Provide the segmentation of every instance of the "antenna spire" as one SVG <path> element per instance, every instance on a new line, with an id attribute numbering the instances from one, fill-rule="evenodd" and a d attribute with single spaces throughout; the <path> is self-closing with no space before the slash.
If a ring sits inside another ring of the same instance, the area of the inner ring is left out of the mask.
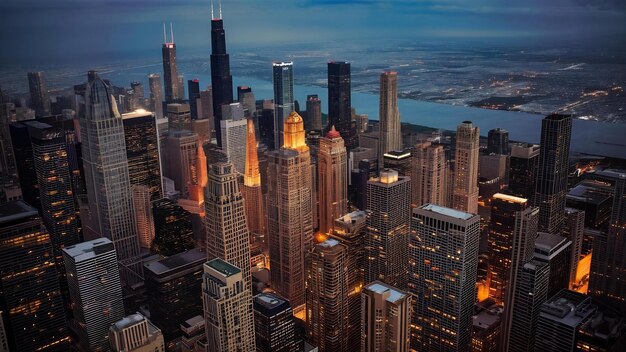
<path id="1" fill-rule="evenodd" d="M 172 22 L 170 22 L 171 39 L 171 42 L 174 43 L 174 39 L 173 28 Z"/>
<path id="2" fill-rule="evenodd" d="M 219 19 L 222 19 L 222 2 L 223 1 L 219 0 Z"/>
<path id="3" fill-rule="evenodd" d="M 164 39 L 164 43 L 167 43 L 166 30 L 166 25 L 164 21 L 163 23 L 163 31 Z"/>
<path id="4" fill-rule="evenodd" d="M 211 19 L 214 19 L 215 18 L 214 13 L 214 0 L 211 0 Z"/>

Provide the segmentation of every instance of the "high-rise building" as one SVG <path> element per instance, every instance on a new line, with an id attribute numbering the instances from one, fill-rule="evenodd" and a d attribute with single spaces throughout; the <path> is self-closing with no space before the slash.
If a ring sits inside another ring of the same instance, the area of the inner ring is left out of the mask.
<path id="1" fill-rule="evenodd" d="M 534 195 L 537 168 L 538 166 L 540 146 L 526 143 L 516 143 L 511 145 L 508 192 L 516 196 L 528 199 L 532 199 Z"/>
<path id="2" fill-rule="evenodd" d="M 160 329 L 144 316 L 139 313 L 135 313 L 124 318 L 112 324 L 109 330 L 109 339 L 112 352 L 165 352 L 165 348 L 164 339 Z"/>
<path id="3" fill-rule="evenodd" d="M 379 164 L 382 164 L 383 156 L 386 152 L 398 150 L 402 148 L 402 139 L 400 119 L 400 115 L 397 104 L 397 72 L 383 72 L 380 76 L 379 120 L 379 129 L 380 133 L 378 154 L 379 158 Z"/>
<path id="4" fill-rule="evenodd" d="M 10 139 L 12 143 L 12 148 L 16 163 L 16 170 L 19 177 L 19 185 L 21 189 L 22 199 L 28 204 L 40 210 L 41 208 L 40 197 L 34 161 L 32 146 L 30 139 L 29 130 L 28 126 L 35 121 L 24 121 L 10 124 L 9 128 L 10 132 Z"/>
<path id="5" fill-rule="evenodd" d="M 51 114 L 51 104 L 49 94 L 47 88 L 45 79 L 44 72 L 29 72 L 28 77 L 29 89 L 31 101 L 31 106 L 35 111 L 36 117 L 43 117 L 47 116 Z"/>
<path id="6" fill-rule="evenodd" d="M 470 121 L 463 121 L 457 128 L 455 154 L 455 163 L 454 180 L 452 192 L 452 208 L 471 213 L 476 214 L 478 210 L 478 186 L 479 142 L 480 133 L 478 127 L 473 125 Z"/>
<path id="7" fill-rule="evenodd" d="M 201 288 L 203 269 L 203 265 L 206 261 L 206 254 L 201 249 L 192 249 L 162 259 L 145 263 L 144 267 L 146 278 L 145 283 L 151 319 L 161 329 L 166 341 L 171 341 L 180 335 L 179 326 L 191 317 L 202 314 Z"/>
<path id="8" fill-rule="evenodd" d="M 206 239 L 207 259 L 219 258 L 240 268 L 245 285 L 246 290 L 251 290 L 252 283 L 250 257 L 250 237 L 246 217 L 244 199 L 239 189 L 236 172 L 231 162 L 218 162 L 211 165 L 209 169 L 209 182 L 205 190 L 205 200 L 204 204 L 205 210 Z"/>
<path id="9" fill-rule="evenodd" d="M 255 332 L 251 292 L 241 270 L 219 258 L 211 260 L 204 264 L 204 270 L 202 288 L 205 324 L 208 345 L 206 351 L 219 352 L 242 351 L 255 351 Z"/>
<path id="10" fill-rule="evenodd" d="M 569 267 L 570 274 L 569 275 L 569 288 L 571 289 L 573 284 L 576 283 L 576 276 L 578 264 L 583 252 L 583 248 L 585 224 L 585 211 L 567 207 L 565 211 L 566 218 L 565 223 L 565 227 L 563 232 L 563 236 L 568 239 L 571 243 Z"/>
<path id="11" fill-rule="evenodd" d="M 124 309 L 120 276 L 114 243 L 105 237 L 63 248 L 63 252 L 71 298 L 73 302 L 74 323 L 69 324 L 78 337 L 79 351 L 108 351 L 110 346 L 108 338 L 109 327 L 124 317 Z"/>
<path id="12" fill-rule="evenodd" d="M 410 270 L 409 287 L 411 292 L 418 297 L 412 321 L 412 348 L 424 351 L 468 351 L 471 343 L 473 306 L 476 295 L 476 290 L 480 228 L 480 216 L 432 204 L 425 204 L 414 209 L 411 226 L 411 241 L 409 251 L 409 266 Z"/>
<path id="13" fill-rule="evenodd" d="M 408 268 L 407 261 L 410 226 L 410 178 L 405 176 L 399 176 L 395 170 L 383 169 L 379 177 L 370 179 L 367 183 L 368 204 L 367 231 L 365 245 L 366 251 L 365 258 L 365 282 L 367 283 L 378 280 L 399 288 L 405 288 L 408 274 Z"/>
<path id="14" fill-rule="evenodd" d="M 214 123 L 213 125 L 216 130 L 221 127 L 222 113 L 222 104 L 230 104 L 233 100 L 233 89 L 232 76 L 230 72 L 229 54 L 227 54 L 226 47 L 225 33 L 221 13 L 221 6 L 220 4 L 219 18 L 212 16 L 211 27 L 211 36 L 212 52 L 210 57 L 211 71 L 212 96 Z M 218 146 L 222 146 L 222 139 L 220 131 L 216 131 L 217 142 Z"/>
<path id="15" fill-rule="evenodd" d="M 298 344 L 296 338 L 296 332 L 293 312 L 289 302 L 285 299 L 273 293 L 261 293 L 253 298 L 254 319 L 256 343 L 257 352 L 295 352 L 299 351 Z"/>
<path id="16" fill-rule="evenodd" d="M 143 277 L 139 242 L 135 225 L 125 142 L 123 122 L 109 88 L 100 78 L 96 78 L 87 86 L 86 97 L 86 115 L 80 119 L 83 163 L 85 172 L 89 210 L 89 222 L 86 226 L 97 236 L 109 238 L 115 246 L 122 281 L 129 286 L 142 281 Z"/>
<path id="17" fill-rule="evenodd" d="M 165 101 L 168 103 L 173 103 L 183 99 L 183 97 L 179 96 L 179 77 L 177 68 L 176 45 L 174 42 L 173 30 L 170 22 L 170 29 L 171 41 L 168 42 L 165 29 L 165 23 L 164 26 L 164 42 L 162 45 L 163 73 L 165 92 Z"/>
<path id="18" fill-rule="evenodd" d="M 191 214 L 179 205 L 173 200 L 166 198 L 153 202 L 153 210 L 155 229 L 155 238 L 152 244 L 152 250 L 164 256 L 171 256 L 194 248 L 195 245 L 193 227 L 191 220 Z"/>
<path id="19" fill-rule="evenodd" d="M 268 183 L 267 206 L 268 227 L 271 270 L 271 280 L 277 292 L 289 300 L 297 314 L 305 302 L 305 252 L 312 241 L 313 234 L 311 164 L 309 149 L 305 142 L 305 134 L 302 117 L 293 111 L 285 122 L 284 131 L 285 131 L 283 148 L 269 153 L 268 158 Z"/>
<path id="20" fill-rule="evenodd" d="M 161 76 L 157 73 L 153 73 L 148 75 L 149 83 L 150 101 L 149 106 L 149 110 L 153 111 L 157 119 L 164 118 L 163 109 L 163 92 L 161 82 Z"/>
<path id="21" fill-rule="evenodd" d="M 508 333 L 501 341 L 504 341 L 504 345 L 501 345 L 503 351 L 528 352 L 534 351 L 535 336 L 537 325 L 537 321 L 541 308 L 542 304 L 546 302 L 548 298 L 548 292 L 550 264 L 549 263 L 536 260 L 531 260 L 523 265 L 518 272 L 517 283 L 514 294 L 515 298 L 513 302 L 512 313 L 512 319 Z"/>
<path id="22" fill-rule="evenodd" d="M 143 185 L 132 185 L 131 187 L 133 198 L 133 203 L 136 226 L 141 248 L 149 250 L 151 247 L 155 237 L 154 221 L 152 209 L 152 203 L 150 197 L 150 192 L 148 187 Z"/>
<path id="23" fill-rule="evenodd" d="M 150 200 L 153 201 L 163 197 L 162 189 L 161 170 L 161 165 L 159 155 L 159 145 L 155 115 L 144 110 L 138 110 L 134 112 L 122 114 L 129 176 L 131 185 L 140 185 L 148 187 L 150 194 Z"/>
<path id="24" fill-rule="evenodd" d="M 410 294 L 392 286 L 379 281 L 374 281 L 364 287 L 361 293 L 362 318 L 361 323 L 361 352 L 410 352 L 410 335 L 413 300 Z"/>
<path id="25" fill-rule="evenodd" d="M 144 90 L 143 83 L 139 81 L 134 81 L 132 82 L 131 83 L 131 88 L 133 92 L 136 103 L 137 108 L 144 108 L 146 107 L 145 102 L 145 95 Z"/>
<path id="26" fill-rule="evenodd" d="M 411 151 L 408 147 L 407 149 L 396 150 L 387 152 L 383 154 L 383 168 L 387 168 L 396 170 L 401 176 L 411 176 L 412 172 L 412 161 L 413 157 Z"/>
<path id="27" fill-rule="evenodd" d="M 318 154 L 318 175 L 317 179 L 318 183 L 319 207 L 319 231 L 325 233 L 331 230 L 333 227 L 335 219 L 343 215 L 347 212 L 347 188 L 348 176 L 347 155 L 344 142 L 339 133 L 333 126 L 326 136 L 320 139 L 320 148 Z"/>
<path id="28" fill-rule="evenodd" d="M 166 116 L 168 119 L 169 129 L 170 131 L 179 130 L 191 130 L 191 115 L 190 108 L 189 104 L 173 103 L 167 104 Z"/>
<path id="29" fill-rule="evenodd" d="M 39 218 L 37 210 L 22 201 L 0 204 L 0 287 L 2 287 L 0 297 L 0 315 L 9 337 L 5 343 L 11 351 L 66 350 L 70 348 L 70 339 L 66 327 L 65 316 L 58 276 L 53 255 L 53 250 L 50 235 Z"/>
<path id="30" fill-rule="evenodd" d="M 322 124 L 321 99 L 316 95 L 308 95 L 306 103 L 306 115 L 305 128 L 307 131 L 318 130 L 322 130 L 323 127 Z"/>
<path id="31" fill-rule="evenodd" d="M 178 74 L 178 96 L 180 100 L 184 100 L 185 99 L 184 82 L 184 75 L 182 74 Z"/>
<path id="32" fill-rule="evenodd" d="M 569 290 L 562 290 L 542 305 L 537 324 L 535 339 L 534 351 L 573 351 L 575 346 L 577 330 L 592 318 L 596 310 L 596 306 L 593 305 L 589 296 Z"/>
<path id="33" fill-rule="evenodd" d="M 200 117 L 199 109 L 200 89 L 199 81 L 197 78 L 192 80 L 188 80 L 188 92 L 191 117 L 192 120 L 198 120 Z"/>
<path id="34" fill-rule="evenodd" d="M 195 192 L 201 191 L 197 187 L 200 183 L 200 168 L 198 138 L 197 134 L 187 131 L 170 131 L 166 139 L 166 148 L 167 160 L 169 165 L 168 169 L 170 174 L 166 176 L 174 181 L 177 190 L 180 191 L 181 197 L 185 199 L 191 199 Z"/>
<path id="35" fill-rule="evenodd" d="M 213 106 L 213 102 L 212 89 L 210 85 L 206 90 L 200 90 L 200 114 L 199 119 L 209 119 L 210 131 L 214 130 Z"/>
<path id="36" fill-rule="evenodd" d="M 330 238 L 314 246 L 312 250 L 307 256 L 306 274 L 307 280 L 306 309 L 307 339 L 322 352 L 338 351 L 350 351 L 358 349 L 358 333 L 360 325 L 355 321 L 348 321 L 350 296 L 358 293 L 361 287 L 353 285 L 357 282 L 353 279 L 359 272 L 348 271 L 349 253 L 349 248 L 336 239 Z"/>
<path id="37" fill-rule="evenodd" d="M 499 345 L 501 321 L 497 310 L 491 309 L 486 309 L 476 314 L 473 318 L 472 345 L 471 352 L 500 352 Z"/>
<path id="38" fill-rule="evenodd" d="M 246 149 L 247 127 L 247 121 L 244 115 L 243 105 L 238 102 L 222 105 L 221 135 L 222 141 L 222 149 L 225 153 L 229 161 L 232 162 L 237 173 L 241 174 L 245 172 Z"/>
<path id="39" fill-rule="evenodd" d="M 285 122 L 290 114 L 294 111 L 293 76 L 293 62 L 273 62 L 273 69 L 274 103 L 275 112 L 274 115 L 275 139 L 274 141 L 276 148 L 280 148 L 283 144 L 284 130 L 283 130 Z"/>
<path id="40" fill-rule="evenodd" d="M 539 159 L 536 177 L 535 192 L 533 199 L 533 205 L 539 207 L 539 230 L 558 235 L 563 229 L 565 215 L 566 197 L 568 189 L 567 183 L 568 179 L 568 165 L 572 123 L 572 118 L 568 115 L 551 114 L 542 120 L 542 124 Z"/>
<path id="41" fill-rule="evenodd" d="M 255 247 L 260 246 L 266 248 L 266 241 L 267 227 L 265 215 L 265 204 L 261 186 L 261 177 L 259 167 L 258 153 L 253 119 L 247 119 L 246 159 L 244 175 L 244 181 L 242 187 L 242 192 L 245 202 L 246 217 L 249 229 L 252 237 L 251 244 Z"/>
<path id="42" fill-rule="evenodd" d="M 180 327 L 182 334 L 181 340 L 182 344 L 181 348 L 182 352 L 195 352 L 197 351 L 196 347 L 197 343 L 206 340 L 205 331 L 205 323 L 203 315 L 199 315 L 186 320 L 180 325 Z"/>
<path id="43" fill-rule="evenodd" d="M 448 167 L 443 146 L 439 145 L 434 145 L 429 142 L 422 142 L 415 145 L 413 152 L 411 182 L 411 203 L 415 206 L 420 206 L 428 203 L 443 206 L 447 206 L 447 185 Z"/>
<path id="44" fill-rule="evenodd" d="M 509 144 L 509 131 L 499 128 L 495 128 L 488 131 L 487 148 L 487 153 L 492 153 L 500 155 L 508 155 L 510 151 Z"/>
<path id="45" fill-rule="evenodd" d="M 328 127 L 335 126 L 344 139 L 347 149 L 349 150 L 357 146 L 357 140 L 352 126 L 351 107 L 351 87 L 350 62 L 333 61 L 328 63 Z"/>
<path id="46" fill-rule="evenodd" d="M 265 145 L 270 150 L 280 149 L 281 146 L 276 146 L 274 142 L 274 114 L 275 112 L 273 108 L 262 108 L 257 110 L 257 114 L 260 143 Z"/>
<path id="47" fill-rule="evenodd" d="M 237 101 L 241 103 L 244 109 L 244 115 L 248 118 L 254 117 L 256 113 L 256 100 L 253 92 L 251 87 L 247 86 L 237 86 Z"/>
<path id="48" fill-rule="evenodd" d="M 535 238 L 534 259 L 541 262 L 547 263 L 549 268 L 549 278 L 547 298 L 552 297 L 562 289 L 569 289 L 571 254 L 571 241 L 565 237 L 560 235 L 554 235 L 542 232 Z"/>

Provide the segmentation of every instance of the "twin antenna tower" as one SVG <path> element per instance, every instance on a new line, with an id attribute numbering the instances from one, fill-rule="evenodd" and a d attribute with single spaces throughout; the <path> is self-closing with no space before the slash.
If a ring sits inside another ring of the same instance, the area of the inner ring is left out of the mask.
<path id="1" fill-rule="evenodd" d="M 168 42 L 167 39 L 166 29 L 166 25 L 164 22 L 163 25 L 164 43 L 174 43 L 174 39 L 173 28 L 172 22 L 170 22 L 170 30 L 171 42 Z M 222 1 L 218 0 L 218 9 L 219 17 L 216 18 L 218 19 L 222 19 Z M 215 15 L 214 14 L 214 0 L 211 0 L 211 17 L 212 19 L 216 19 Z"/>

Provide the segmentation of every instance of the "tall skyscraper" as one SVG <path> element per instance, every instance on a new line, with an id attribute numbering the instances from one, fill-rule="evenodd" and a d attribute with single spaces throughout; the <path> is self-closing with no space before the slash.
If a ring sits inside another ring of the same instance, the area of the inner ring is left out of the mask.
<path id="1" fill-rule="evenodd" d="M 361 352 L 410 352 L 410 335 L 413 301 L 410 294 L 379 281 L 374 281 L 364 287 L 361 293 L 362 318 L 361 325 Z"/>
<path id="2" fill-rule="evenodd" d="M 411 201 L 414 206 L 419 206 L 428 203 L 443 206 L 447 206 L 447 185 L 448 167 L 443 146 L 439 145 L 434 145 L 429 142 L 422 142 L 416 144 L 413 151 L 411 183 Z"/>
<path id="3" fill-rule="evenodd" d="M 321 99 L 316 95 L 308 95 L 306 103 L 306 115 L 305 128 L 307 131 L 318 130 L 322 130 L 323 127 L 322 124 Z"/>
<path id="4" fill-rule="evenodd" d="M 400 119 L 400 115 L 397 104 L 397 72 L 383 72 L 380 76 L 379 120 L 380 124 L 379 129 L 380 129 L 379 146 L 378 154 L 379 158 L 379 165 L 382 165 L 383 155 L 390 151 L 400 150 L 402 147 L 402 140 Z"/>
<path id="5" fill-rule="evenodd" d="M 255 333 L 251 292 L 240 269 L 216 257 L 204 264 L 204 269 L 202 289 L 205 324 L 208 345 L 207 351 L 217 352 L 246 351 L 255 351 Z"/>
<path id="6" fill-rule="evenodd" d="M 237 86 L 237 101 L 241 103 L 244 109 L 244 115 L 248 118 L 255 116 L 256 110 L 256 100 L 253 92 L 251 87 L 247 86 Z"/>
<path id="7" fill-rule="evenodd" d="M 210 57 L 211 71 L 212 97 L 214 120 L 213 126 L 217 129 L 221 127 L 222 113 L 222 104 L 230 104 L 233 100 L 233 88 L 232 77 L 230 71 L 229 56 L 226 51 L 226 45 L 225 34 L 221 12 L 221 4 L 220 2 L 219 18 L 215 17 L 212 12 L 211 31 L 211 36 L 212 52 Z M 222 139 L 221 134 L 217 130 L 216 133 L 218 147 L 222 145 Z"/>
<path id="8" fill-rule="evenodd" d="M 181 130 L 191 130 L 191 116 L 190 107 L 188 104 L 174 103 L 167 104 L 166 116 L 168 119 L 169 129 L 170 131 Z"/>
<path id="9" fill-rule="evenodd" d="M 109 351 L 108 331 L 111 325 L 124 317 L 124 309 L 120 276 L 114 243 L 105 237 L 64 248 L 63 253 L 70 291 L 71 298 L 73 302 L 74 323 L 69 324 L 78 337 L 79 351 Z"/>
<path id="10" fill-rule="evenodd" d="M 539 154 L 540 146 L 526 143 L 516 143 L 511 145 L 508 192 L 516 196 L 528 199 L 532 199 L 534 195 L 535 189 L 536 175 L 539 158 Z"/>
<path id="11" fill-rule="evenodd" d="M 39 217 L 36 209 L 21 201 L 0 204 L 0 285 L 1 289 L 0 300 L 0 319 L 4 320 L 3 324 L 9 336 L 5 343 L 11 351 L 66 350 L 70 348 L 70 340 L 66 327 L 65 316 L 57 272 L 53 256 L 53 250 L 49 235 Z"/>
<path id="12" fill-rule="evenodd" d="M 163 109 L 163 92 L 161 82 L 161 76 L 157 73 L 153 73 L 148 75 L 149 83 L 150 101 L 149 106 L 149 110 L 153 111 L 157 119 L 164 118 Z"/>
<path id="13" fill-rule="evenodd" d="M 474 214 L 478 212 L 478 185 L 479 141 L 480 133 L 478 127 L 473 125 L 470 121 L 465 121 L 457 127 L 455 154 L 455 163 L 454 180 L 452 192 L 452 208 Z"/>
<path id="14" fill-rule="evenodd" d="M 124 318 L 112 324 L 109 330 L 109 338 L 112 352 L 141 352 L 145 351 L 158 352 L 165 352 L 165 348 L 164 339 L 160 329 L 144 316 L 139 313 L 135 313 Z"/>
<path id="15" fill-rule="evenodd" d="M 350 62 L 333 61 L 328 63 L 328 127 L 335 126 L 344 139 L 348 150 L 356 147 L 358 142 L 352 127 L 351 106 L 351 87 Z"/>
<path id="16" fill-rule="evenodd" d="M 576 276 L 578 264 L 581 257 L 584 239 L 585 221 L 585 211 L 567 207 L 565 210 L 566 219 L 565 228 L 563 232 L 563 236 L 568 239 L 571 243 L 569 268 L 570 272 L 569 277 L 569 288 L 571 289 L 573 284 L 576 283 Z"/>
<path id="17" fill-rule="evenodd" d="M 212 89 L 210 85 L 206 90 L 201 90 L 200 93 L 201 119 L 206 119 L 210 120 L 210 130 L 211 132 L 214 128 L 213 103 Z"/>
<path id="18" fill-rule="evenodd" d="M 275 139 L 274 144 L 279 148 L 283 145 L 284 127 L 284 123 L 292 111 L 294 111 L 293 76 L 293 62 L 273 62 L 273 69 L 274 101 L 275 114 L 274 112 Z"/>
<path id="19" fill-rule="evenodd" d="M 510 150 L 509 145 L 509 131 L 499 128 L 495 128 L 488 131 L 487 149 L 487 153 L 492 153 L 502 155 L 508 155 Z"/>
<path id="20" fill-rule="evenodd" d="M 267 225 L 265 215 L 265 204 L 261 186 L 261 179 L 259 167 L 258 153 L 253 119 L 247 119 L 246 159 L 244 175 L 244 180 L 242 188 L 242 194 L 245 200 L 246 219 L 252 236 L 251 244 L 255 246 L 259 245 L 258 240 L 262 242 L 262 247 L 266 247 L 266 243 Z"/>
<path id="21" fill-rule="evenodd" d="M 192 120 L 196 120 L 200 118 L 198 100 L 200 97 L 200 88 L 199 81 L 197 78 L 192 80 L 188 80 L 188 92 L 191 117 Z"/>
<path id="22" fill-rule="evenodd" d="M 551 114 L 542 120 L 539 162 L 536 178 L 535 191 L 532 203 L 540 209 L 539 218 L 539 230 L 558 235 L 563 229 L 567 191 L 568 165 L 572 123 L 572 118 L 568 115 Z"/>
<path id="23" fill-rule="evenodd" d="M 366 250 L 365 279 L 366 283 L 379 280 L 395 287 L 405 288 L 408 274 L 408 268 L 407 261 L 410 226 L 410 178 L 405 176 L 399 176 L 395 170 L 385 169 L 380 172 L 380 177 L 370 179 L 367 183 L 368 204 L 367 231 L 365 246 Z"/>
<path id="24" fill-rule="evenodd" d="M 187 131 L 170 131 L 166 140 L 166 150 L 169 174 L 165 175 L 174 181 L 176 188 L 180 193 L 181 197 L 185 199 L 197 198 L 196 192 L 201 192 L 201 189 L 197 187 L 200 182 L 200 169 L 198 141 L 198 135 Z"/>
<path id="25" fill-rule="evenodd" d="M 325 137 L 320 138 L 320 145 L 318 153 L 318 175 L 317 179 L 318 183 L 319 207 L 319 231 L 326 233 L 332 229 L 335 219 L 347 213 L 347 186 L 348 176 L 347 155 L 344 142 L 339 133 L 333 126 Z"/>
<path id="26" fill-rule="evenodd" d="M 50 99 L 45 80 L 44 72 L 28 72 L 28 79 L 31 102 L 31 106 L 35 111 L 36 117 L 43 117 L 47 116 L 51 114 L 51 104 Z"/>
<path id="27" fill-rule="evenodd" d="M 262 293 L 254 297 L 253 302 L 256 343 L 257 352 L 297 352 L 299 351 L 296 339 L 296 333 L 293 312 L 289 302 L 283 298 L 273 293 Z"/>
<path id="28" fill-rule="evenodd" d="M 179 77 L 177 68 L 176 47 L 174 40 L 172 24 L 170 22 L 170 41 L 168 42 L 164 23 L 164 42 L 162 45 L 163 73 L 165 92 L 165 101 L 168 103 L 176 102 L 184 98 L 178 95 L 180 90 L 179 83 Z"/>
<path id="29" fill-rule="evenodd" d="M 150 200 L 152 201 L 163 198 L 161 174 L 161 165 L 159 155 L 159 145 L 155 115 L 153 113 L 142 110 L 138 110 L 134 112 L 122 114 L 129 176 L 131 185 L 142 185 L 148 187 L 150 194 Z"/>
<path id="30" fill-rule="evenodd" d="M 237 181 L 237 174 L 232 163 L 228 162 L 218 162 L 209 166 L 209 182 L 205 190 L 205 215 L 207 259 L 219 258 L 235 265 L 241 270 L 246 290 L 251 290 L 252 280 L 250 271 L 251 267 L 250 260 L 250 237 L 246 219 L 244 200 Z"/>
<path id="31" fill-rule="evenodd" d="M 88 84 L 86 95 L 86 114 L 80 120 L 83 162 L 85 172 L 89 209 L 89 228 L 91 233 L 111 239 L 116 249 L 122 281 L 129 286 L 141 281 L 143 277 L 139 242 L 135 225 L 122 117 L 119 113 L 108 86 L 98 77 Z"/>
<path id="32" fill-rule="evenodd" d="M 246 149 L 247 127 L 247 122 L 244 113 L 243 105 L 238 102 L 222 105 L 221 135 L 222 141 L 222 149 L 225 153 L 227 157 L 233 164 L 237 173 L 241 174 L 245 172 Z"/>
<path id="33" fill-rule="evenodd" d="M 476 285 L 480 231 L 480 216 L 431 204 L 426 204 L 414 209 L 411 224 L 412 232 L 409 255 L 411 273 L 409 283 L 410 291 L 418 297 L 412 323 L 415 328 L 412 332 L 412 348 L 424 351 L 468 351 L 471 342 L 473 306 L 476 295 Z"/>
<path id="34" fill-rule="evenodd" d="M 566 237 L 559 235 L 554 235 L 547 233 L 539 233 L 535 240 L 534 247 L 534 259 L 538 261 L 547 263 L 549 267 L 549 280 L 547 298 L 552 297 L 562 289 L 569 289 L 571 252 L 571 242 Z"/>
<path id="35" fill-rule="evenodd" d="M 267 206 L 268 227 L 271 270 L 271 280 L 277 292 L 289 300 L 297 314 L 305 303 L 305 251 L 313 240 L 312 205 L 311 162 L 309 149 L 305 142 L 305 134 L 302 117 L 293 111 L 285 122 L 284 147 L 268 154 L 268 183 Z"/>

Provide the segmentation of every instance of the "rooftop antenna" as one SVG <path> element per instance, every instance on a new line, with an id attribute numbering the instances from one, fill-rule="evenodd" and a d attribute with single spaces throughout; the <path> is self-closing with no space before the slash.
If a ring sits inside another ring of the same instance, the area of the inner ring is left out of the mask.
<path id="1" fill-rule="evenodd" d="M 167 43 L 166 30 L 166 25 L 164 21 L 163 23 L 163 31 L 164 39 L 164 43 Z"/>
<path id="2" fill-rule="evenodd" d="M 215 18 L 214 13 L 214 0 L 211 0 L 211 19 L 214 19 Z"/>
<path id="3" fill-rule="evenodd" d="M 172 22 L 170 22 L 171 39 L 171 42 L 174 43 L 174 39 L 173 28 Z"/>
<path id="4" fill-rule="evenodd" d="M 219 19 L 222 19 L 222 2 L 223 1 L 219 0 Z"/>

